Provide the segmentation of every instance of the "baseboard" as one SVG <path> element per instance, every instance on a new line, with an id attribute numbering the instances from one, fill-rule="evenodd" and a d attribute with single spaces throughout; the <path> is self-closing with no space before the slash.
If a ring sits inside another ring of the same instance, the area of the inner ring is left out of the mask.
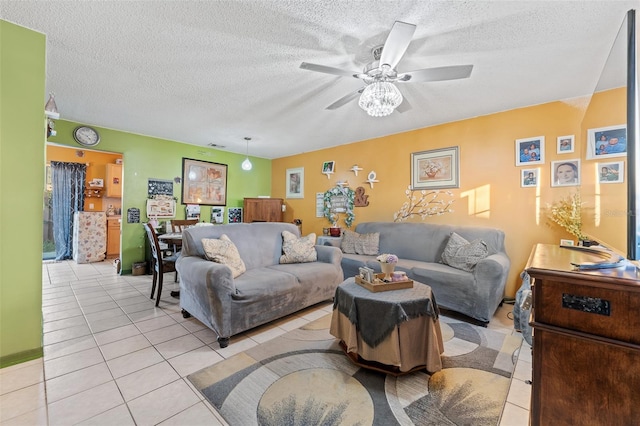
<path id="1" fill-rule="evenodd" d="M 43 347 L 38 348 L 1 357 L 0 358 L 0 368 L 3 368 L 29 361 L 43 357 Z"/>

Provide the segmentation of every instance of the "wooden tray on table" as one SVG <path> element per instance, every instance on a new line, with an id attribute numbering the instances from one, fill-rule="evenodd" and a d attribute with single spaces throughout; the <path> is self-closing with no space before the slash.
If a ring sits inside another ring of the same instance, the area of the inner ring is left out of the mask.
<path id="1" fill-rule="evenodd" d="M 355 276 L 355 282 L 361 286 L 372 292 L 377 292 L 386 291 L 409 288 L 413 288 L 413 280 L 409 279 L 401 281 L 396 281 L 388 282 L 382 281 L 382 277 L 384 277 L 385 273 L 376 273 L 375 277 L 373 282 L 366 281 L 359 276 Z"/>

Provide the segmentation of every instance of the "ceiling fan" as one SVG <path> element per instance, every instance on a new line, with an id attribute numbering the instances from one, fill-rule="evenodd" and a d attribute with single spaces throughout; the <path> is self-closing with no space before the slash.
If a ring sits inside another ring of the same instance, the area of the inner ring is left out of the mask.
<path id="1" fill-rule="evenodd" d="M 373 61 L 366 65 L 362 72 L 355 72 L 323 65 L 302 62 L 300 68 L 334 75 L 351 77 L 361 79 L 366 85 L 356 91 L 348 94 L 325 108 L 329 110 L 334 110 L 346 104 L 360 95 L 359 106 L 373 116 L 383 116 L 391 114 L 396 108 L 400 112 L 408 111 L 411 107 L 393 83 L 420 82 L 427 82 L 460 79 L 469 77 L 474 65 L 460 65 L 430 68 L 400 73 L 396 70 L 396 66 L 407 50 L 417 26 L 396 20 L 383 46 L 379 46 L 373 49 Z"/>

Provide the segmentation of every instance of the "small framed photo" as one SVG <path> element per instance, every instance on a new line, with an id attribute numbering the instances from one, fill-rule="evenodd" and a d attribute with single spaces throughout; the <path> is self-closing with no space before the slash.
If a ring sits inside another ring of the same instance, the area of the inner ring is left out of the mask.
<path id="1" fill-rule="evenodd" d="M 454 188 L 459 188 L 459 151 L 457 146 L 451 147 L 411 153 L 411 190 Z M 371 178 L 371 172 L 368 177 Z M 373 172 L 375 180 L 375 172 Z M 369 182 L 374 181 L 370 179 Z"/>
<path id="2" fill-rule="evenodd" d="M 538 183 L 539 169 L 522 169 L 521 172 L 521 187 L 537 187 Z"/>
<path id="3" fill-rule="evenodd" d="M 375 273 L 373 269 L 366 267 L 359 267 L 359 274 L 360 278 L 367 282 L 373 283 L 374 279 L 374 275 Z"/>
<path id="4" fill-rule="evenodd" d="M 626 125 L 618 125 L 600 128 L 589 129 L 587 133 L 587 159 L 594 159 L 615 157 L 626 156 L 627 150 L 627 136 Z"/>
<path id="5" fill-rule="evenodd" d="M 515 142 L 515 146 L 516 166 L 521 166 L 537 164 L 544 164 L 544 156 L 545 136 L 536 136 L 536 137 L 517 139 Z"/>
<path id="6" fill-rule="evenodd" d="M 304 167 L 298 168 L 286 169 L 286 198 L 304 198 Z"/>
<path id="7" fill-rule="evenodd" d="M 619 161 L 617 162 L 597 163 L 598 179 L 598 183 L 603 184 L 616 183 L 620 183 L 624 182 L 624 161 Z"/>
<path id="8" fill-rule="evenodd" d="M 580 185 L 580 180 L 581 172 L 579 159 L 570 159 L 572 160 L 556 161 L 551 162 L 551 187 L 568 186 L 576 186 Z"/>
<path id="9" fill-rule="evenodd" d="M 565 136 L 561 136 L 557 137 L 557 153 L 559 154 L 574 153 L 574 147 L 575 139 L 574 135 L 569 135 Z"/>
<path id="10" fill-rule="evenodd" d="M 322 169 L 322 173 L 334 173 L 335 161 L 325 161 L 323 164 Z"/>

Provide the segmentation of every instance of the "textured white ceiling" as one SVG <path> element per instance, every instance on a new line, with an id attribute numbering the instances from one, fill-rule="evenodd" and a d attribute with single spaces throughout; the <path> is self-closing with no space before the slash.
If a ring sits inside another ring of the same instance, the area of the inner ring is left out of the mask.
<path id="1" fill-rule="evenodd" d="M 53 91 L 63 119 L 204 146 L 213 142 L 232 152 L 245 153 L 245 136 L 251 137 L 250 155 L 272 159 L 505 110 L 593 93 L 610 49 L 627 10 L 640 6 L 640 1 L 434 1 L 290 0 L 246 1 L 0 1 L 0 18 L 47 34 L 47 91 Z M 370 50 L 383 42 L 396 19 L 418 25 L 413 40 L 397 68 L 399 72 L 438 66 L 474 64 L 470 79 L 441 82 L 401 84 L 400 89 L 413 108 L 384 118 L 371 118 L 357 106 L 357 100 L 331 112 L 324 108 L 363 84 L 358 80 L 299 69 L 303 61 L 359 71 L 371 58 Z"/>

